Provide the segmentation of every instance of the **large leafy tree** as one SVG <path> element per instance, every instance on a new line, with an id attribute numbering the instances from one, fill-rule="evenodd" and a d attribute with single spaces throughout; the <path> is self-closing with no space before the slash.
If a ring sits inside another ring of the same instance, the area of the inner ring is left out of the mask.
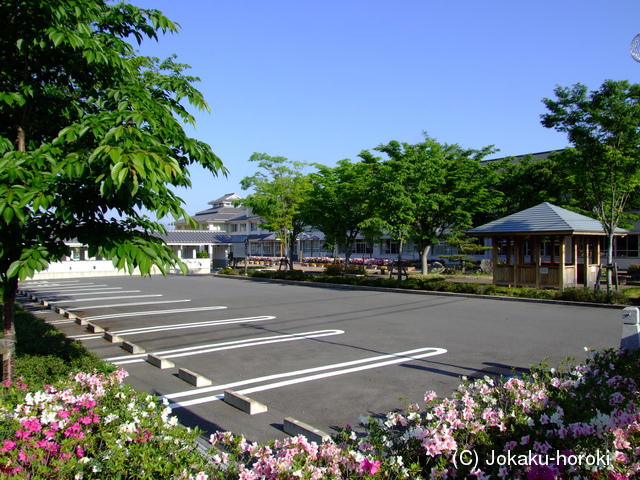
<path id="1" fill-rule="evenodd" d="M 379 216 L 392 237 L 402 243 L 407 239 L 412 239 L 420 248 L 423 275 L 427 273 L 427 260 L 431 247 L 435 244 L 454 239 L 471 226 L 474 215 L 495 209 L 502 196 L 492 188 L 495 171 L 482 165 L 483 158 L 494 151 L 490 146 L 480 150 L 464 149 L 457 145 L 442 144 L 426 135 L 424 141 L 412 145 L 395 141 L 376 147 L 376 151 L 386 154 L 387 158 L 382 160 L 365 151 L 361 155 L 366 161 L 377 164 L 372 180 L 376 194 Z"/>
<path id="2" fill-rule="evenodd" d="M 345 265 L 348 265 L 350 257 L 353 252 L 356 239 L 364 233 L 365 222 L 374 216 L 373 203 L 371 199 L 372 193 L 370 189 L 371 165 L 364 162 L 354 163 L 346 159 L 338 162 L 337 166 L 316 165 L 317 172 L 309 175 L 311 181 L 312 189 L 303 209 L 304 219 L 309 225 L 322 231 L 326 242 L 330 245 L 343 245 L 345 249 Z"/>
<path id="3" fill-rule="evenodd" d="M 541 116 L 543 126 L 565 133 L 573 147 L 566 150 L 559 158 L 568 174 L 572 176 L 576 186 L 575 193 L 578 201 L 594 214 L 601 223 L 608 239 L 607 258 L 608 265 L 613 263 L 613 239 L 616 228 L 624 221 L 627 204 L 640 186 L 640 85 L 624 81 L 606 80 L 598 90 L 589 92 L 586 86 L 579 84 L 569 87 L 557 87 L 555 91 L 556 99 L 542 99 L 549 112 Z M 608 274 L 608 289 L 611 282 Z"/>
<path id="4" fill-rule="evenodd" d="M 171 58 L 164 61 L 136 56 L 131 42 L 157 38 L 158 33 L 175 32 L 178 27 L 156 10 L 143 10 L 126 3 L 110 4 L 102 0 L 4 0 L 0 5 L 4 28 L 0 40 L 0 275 L 0 288 L 3 298 L 3 377 L 11 379 L 14 344 L 13 309 L 18 280 L 28 277 L 69 252 L 64 240 L 75 239 L 89 246 L 89 253 L 113 259 L 115 267 L 149 273 L 154 266 L 163 271 L 179 262 L 156 234 L 165 232 L 159 220 L 165 216 L 186 217 L 181 200 L 171 189 L 190 185 L 187 167 L 195 162 L 216 173 L 225 169 L 209 146 L 188 136 L 182 125 L 195 123 L 185 104 L 207 111 L 208 105 L 193 84 L 197 79 L 184 74 L 185 67 Z M 154 219 L 143 212 L 154 212 Z"/>
<path id="5" fill-rule="evenodd" d="M 571 197 L 572 187 L 571 178 L 566 175 L 557 157 L 557 152 L 552 152 L 549 156 L 541 158 L 534 158 L 532 154 L 521 157 L 509 157 L 497 162 L 487 162 L 487 167 L 496 169 L 497 176 L 495 188 L 504 194 L 502 205 L 496 213 L 500 217 L 512 214 L 537 205 L 546 201 L 554 204 L 567 205 L 571 203 Z M 475 223 L 484 223 L 497 218 L 481 218 Z"/>
<path id="6" fill-rule="evenodd" d="M 253 175 L 243 178 L 241 182 L 241 188 L 245 190 L 253 188 L 254 192 L 238 203 L 251 209 L 253 213 L 265 219 L 264 227 L 274 232 L 281 243 L 287 259 L 287 267 L 293 270 L 293 250 L 297 239 L 306 227 L 301 208 L 310 190 L 309 177 L 302 172 L 307 165 L 303 162 L 293 161 L 281 156 L 270 156 L 264 153 L 255 153 L 250 157 L 250 161 L 257 162 L 260 170 Z"/>

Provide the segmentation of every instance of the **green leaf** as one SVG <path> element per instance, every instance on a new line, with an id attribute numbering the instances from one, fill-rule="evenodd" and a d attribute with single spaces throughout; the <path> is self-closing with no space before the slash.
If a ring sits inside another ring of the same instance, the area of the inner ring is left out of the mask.
<path id="1" fill-rule="evenodd" d="M 18 276 L 22 263 L 20 260 L 15 260 L 17 261 L 12 262 L 9 267 L 6 273 L 7 278 L 13 278 L 17 276 Z"/>

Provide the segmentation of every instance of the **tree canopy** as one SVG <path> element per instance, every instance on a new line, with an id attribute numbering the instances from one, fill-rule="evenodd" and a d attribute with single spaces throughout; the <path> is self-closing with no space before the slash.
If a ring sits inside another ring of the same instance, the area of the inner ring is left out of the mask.
<path id="1" fill-rule="evenodd" d="M 196 162 L 215 174 L 227 171 L 208 145 L 186 135 L 183 125 L 196 123 L 186 106 L 209 111 L 204 98 L 193 85 L 198 79 L 185 74 L 186 67 L 172 58 L 165 60 L 136 56 L 131 42 L 158 38 L 158 34 L 176 32 L 179 27 L 156 10 L 138 8 L 126 3 L 111 4 L 101 0 L 52 0 L 44 2 L 5 0 L 0 5 L 4 31 L 0 38 L 0 225 L 0 287 L 4 302 L 4 340 L 10 352 L 13 339 L 13 304 L 18 278 L 26 278 L 68 252 L 65 241 L 74 238 L 90 247 L 89 253 L 112 259 L 117 267 L 149 273 L 154 266 L 163 271 L 180 262 L 156 234 L 165 231 L 159 219 L 168 216 L 189 218 L 171 187 L 189 187 L 188 166 Z M 143 212 L 153 212 L 155 220 Z"/>
<path id="2" fill-rule="evenodd" d="M 364 233 L 365 222 L 375 216 L 372 198 L 373 194 L 370 189 L 371 165 L 364 162 L 358 162 L 354 163 L 346 159 L 339 161 L 335 168 L 322 165 L 315 165 L 318 172 L 309 174 L 312 189 L 304 206 L 304 220 L 311 226 L 323 232 L 325 239 L 325 243 L 332 246 L 343 245 L 345 250 L 345 265 L 348 265 L 357 238 Z"/>
<path id="3" fill-rule="evenodd" d="M 393 141 L 374 149 L 387 155 L 387 159 L 376 157 L 366 150 L 361 155 L 363 159 L 376 165 L 372 179 L 378 210 L 378 215 L 393 238 L 402 242 L 410 238 L 420 247 L 423 274 L 427 272 L 427 258 L 432 245 L 458 237 L 464 230 L 470 227 L 475 214 L 495 208 L 501 198 L 500 193 L 492 189 L 494 170 L 483 167 L 480 161 L 494 150 L 490 146 L 481 150 L 465 149 L 457 145 L 442 144 L 426 135 L 424 141 L 412 145 Z"/>
<path id="4" fill-rule="evenodd" d="M 265 220 L 264 227 L 276 233 L 277 238 L 281 241 L 283 248 L 288 259 L 288 268 L 293 269 L 293 250 L 298 236 L 307 228 L 302 214 L 301 207 L 306 198 L 310 188 L 309 178 L 301 172 L 307 165 L 303 162 L 292 161 L 282 156 L 270 156 L 265 153 L 255 153 L 250 157 L 250 161 L 257 162 L 260 170 L 253 175 L 243 178 L 240 186 L 245 190 L 253 188 L 254 192 L 238 203 L 250 208 L 252 212 Z"/>
<path id="5" fill-rule="evenodd" d="M 607 263 L 613 263 L 613 237 L 615 230 L 624 219 L 626 206 L 640 184 L 640 85 L 624 81 L 606 80 L 598 90 L 589 92 L 585 85 L 577 84 L 571 87 L 557 87 L 555 91 L 556 99 L 542 99 L 549 112 L 542 115 L 542 125 L 567 134 L 574 148 L 569 148 L 558 158 L 568 174 L 572 176 L 576 186 L 574 194 L 577 200 L 600 221 L 608 238 Z"/>

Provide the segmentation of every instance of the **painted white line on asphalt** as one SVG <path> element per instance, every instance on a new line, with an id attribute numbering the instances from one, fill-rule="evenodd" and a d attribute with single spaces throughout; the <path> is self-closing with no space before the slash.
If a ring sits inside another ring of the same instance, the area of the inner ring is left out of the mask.
<path id="1" fill-rule="evenodd" d="M 226 342 L 216 344 L 202 345 L 152 353 L 167 359 L 197 355 L 205 353 L 264 345 L 330 336 L 344 334 L 345 332 L 341 330 L 322 330 L 310 332 L 281 335 L 269 337 L 247 339 L 238 341 Z M 106 358 L 106 360 L 111 361 L 116 365 L 120 365 L 145 362 L 148 353 L 134 355 L 137 359 L 130 356 Z"/>
<path id="2" fill-rule="evenodd" d="M 94 295 L 97 293 L 108 293 L 104 290 L 119 290 L 121 291 L 115 292 L 107 292 L 110 293 L 116 293 L 120 294 L 129 293 L 138 293 L 142 290 L 131 290 L 127 291 L 121 290 L 121 287 L 118 288 L 106 289 L 98 289 L 94 291 L 84 293 L 72 292 L 71 294 L 75 296 Z M 61 293 L 63 294 L 47 295 L 46 299 L 50 299 L 53 301 L 59 297 L 65 297 L 69 294 Z"/>
<path id="3" fill-rule="evenodd" d="M 169 314 L 186 313 L 202 311 L 207 311 L 225 309 L 228 307 L 224 306 L 208 306 L 206 307 L 198 307 L 179 309 L 162 310 L 152 311 L 133 312 L 110 314 L 94 316 L 82 317 L 87 321 L 92 320 L 117 318 L 139 316 Z"/>
<path id="4" fill-rule="evenodd" d="M 223 388 L 225 389 L 257 383 L 308 374 L 358 365 L 402 356 L 404 360 L 416 358 L 414 355 L 422 352 L 435 350 L 440 351 L 444 349 L 430 347 L 383 355 L 316 367 L 295 371 L 269 375 L 222 385 L 213 386 L 190 390 L 162 396 L 162 398 L 173 399 L 188 396 L 192 396 L 217 391 Z M 446 354 L 446 350 L 442 352 Z"/>
<path id="5" fill-rule="evenodd" d="M 256 378 L 232 383 L 161 396 L 169 400 L 175 399 L 181 396 L 195 395 L 207 392 L 222 391 L 240 386 L 253 384 L 278 378 L 292 377 L 316 371 L 335 370 L 327 372 L 254 387 L 235 391 L 243 395 L 326 378 L 402 363 L 442 354 L 447 353 L 447 349 L 439 348 L 422 348 L 403 352 L 336 364 Z M 174 409 L 221 400 L 224 394 L 218 394 L 210 396 L 169 404 L 169 407 Z M 333 369 L 364 363 L 368 364 L 337 370 Z"/>
<path id="6" fill-rule="evenodd" d="M 55 291 L 81 290 L 92 289 L 106 287 L 108 286 L 106 284 L 98 285 L 91 283 L 87 284 L 83 284 L 71 286 L 66 287 L 68 286 L 47 285 L 35 288 L 30 289 L 34 290 L 39 293 L 47 292 L 46 289 L 50 289 L 56 287 Z"/>
<path id="7" fill-rule="evenodd" d="M 244 323 L 269 320 L 277 318 L 272 316 L 259 316 L 257 317 L 248 317 L 232 319 L 206 321 L 177 324 L 162 326 L 157 326 L 133 329 L 125 330 L 114 332 L 114 335 L 134 335 L 140 333 L 151 333 L 172 330 L 203 327 L 206 326 L 213 326 L 237 323 Z M 69 337 L 78 340 L 89 340 L 103 338 L 101 334 L 87 334 Z M 127 358 L 131 358 L 131 356 L 127 356 Z"/>
<path id="8" fill-rule="evenodd" d="M 137 298 L 160 297 L 164 296 L 161 294 L 150 294 L 146 295 L 123 296 L 111 297 L 98 297 L 86 299 L 69 299 L 65 301 L 78 302 L 94 301 L 107 300 L 124 299 Z"/>
<path id="9" fill-rule="evenodd" d="M 57 281 L 53 281 L 39 280 L 41 281 L 36 281 L 20 282 L 20 286 L 30 287 L 45 286 L 53 286 L 73 284 L 80 284 L 80 280 Z"/>
<path id="10" fill-rule="evenodd" d="M 66 311 L 89 310 L 108 308 L 135 306 L 157 305 L 162 304 L 175 303 L 190 302 L 190 299 L 181 299 L 177 300 L 156 301 L 150 302 L 143 302 L 125 303 L 105 305 L 87 306 L 71 308 L 67 308 Z"/>

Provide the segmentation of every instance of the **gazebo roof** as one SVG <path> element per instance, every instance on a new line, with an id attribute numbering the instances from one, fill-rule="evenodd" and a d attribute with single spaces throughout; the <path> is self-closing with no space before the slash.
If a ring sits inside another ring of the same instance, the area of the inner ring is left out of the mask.
<path id="1" fill-rule="evenodd" d="M 469 230 L 465 233 L 472 235 L 484 236 L 508 234 L 517 235 L 549 235 L 553 234 L 570 235 L 578 234 L 587 235 L 605 235 L 600 221 L 557 206 L 546 202 L 538 205 L 522 211 Z M 615 234 L 627 234 L 626 230 L 617 228 Z"/>

